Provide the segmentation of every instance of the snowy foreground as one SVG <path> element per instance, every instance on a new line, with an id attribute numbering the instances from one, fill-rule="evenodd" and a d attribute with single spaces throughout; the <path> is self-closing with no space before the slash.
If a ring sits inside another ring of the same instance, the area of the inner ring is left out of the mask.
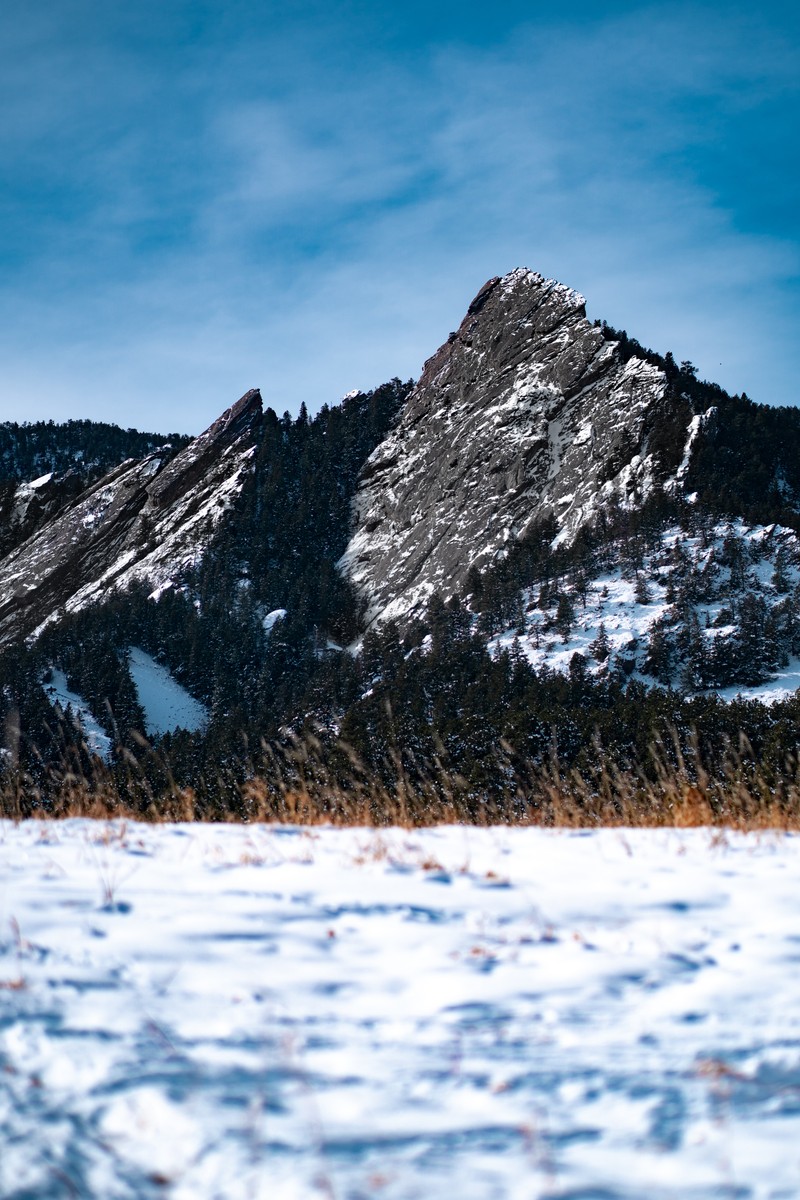
<path id="1" fill-rule="evenodd" d="M 423 832 L 71 823 L 0 825 L 0 1193 L 3 1197 L 358 1198 L 519 1198 L 800 1197 L 800 839 L 649 831 L 588 833 L 450 828 Z"/>

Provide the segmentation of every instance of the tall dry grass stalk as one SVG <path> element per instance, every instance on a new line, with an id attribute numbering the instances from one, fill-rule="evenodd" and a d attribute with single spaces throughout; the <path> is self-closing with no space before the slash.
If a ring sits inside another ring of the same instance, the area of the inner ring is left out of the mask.
<path id="1" fill-rule="evenodd" d="M 157 822 L 206 820 L 314 825 L 419 827 L 455 823 L 479 825 L 537 825 L 566 828 L 719 826 L 739 830 L 800 830 L 800 772 L 797 759 L 788 759 L 780 778 L 768 777 L 755 761 L 746 739 L 724 753 L 721 766 L 711 772 L 702 763 L 696 737 L 685 755 L 674 732 L 669 740 L 652 743 L 647 762 L 635 767 L 617 764 L 597 744 L 594 767 L 582 770 L 562 766 L 554 754 L 546 763 L 521 760 L 502 742 L 485 774 L 493 782 L 485 788 L 472 783 L 447 764 L 443 749 L 424 765 L 392 751 L 378 769 L 371 769 L 345 744 L 324 745 L 311 734 L 279 745 L 262 745 L 259 755 L 238 778 L 203 780 L 195 789 L 175 782 L 167 764 L 144 741 L 142 762 L 126 751 L 123 765 L 112 768 L 94 759 L 90 773 L 49 768 L 36 778 L 17 767 L 5 769 L 0 778 L 0 815 L 10 818 L 119 817 Z"/>

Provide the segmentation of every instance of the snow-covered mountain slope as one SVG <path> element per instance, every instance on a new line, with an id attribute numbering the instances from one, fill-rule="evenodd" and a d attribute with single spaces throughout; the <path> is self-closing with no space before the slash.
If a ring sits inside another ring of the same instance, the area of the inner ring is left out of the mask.
<path id="1" fill-rule="evenodd" d="M 232 406 L 208 429 L 175 456 L 155 452 L 138 461 L 124 462 L 0 561 L 0 643 L 30 634 L 67 612 L 74 611 L 136 580 L 147 581 L 157 588 L 198 559 L 224 512 L 240 491 L 252 462 L 261 410 L 261 393 L 253 389 Z"/>
<path id="2" fill-rule="evenodd" d="M 193 732 L 204 729 L 208 722 L 208 711 L 203 705 L 188 693 L 165 666 L 137 647 L 131 647 L 129 651 L 130 672 L 135 685 L 139 701 L 145 713 L 147 735 L 156 736 L 178 729 L 185 729 Z"/>
<path id="3" fill-rule="evenodd" d="M 740 521 L 699 524 L 695 532 L 667 527 L 649 546 L 613 544 L 582 568 L 520 591 L 513 622 L 476 618 L 493 654 L 503 649 L 522 652 L 535 668 L 603 676 L 612 672 L 693 692 L 714 691 L 728 699 L 740 696 L 769 703 L 790 697 L 800 686 L 800 543 L 795 532 L 778 526 L 750 526 Z"/>
<path id="4" fill-rule="evenodd" d="M 394 431 L 374 450 L 363 471 L 355 505 L 355 530 L 340 566 L 369 602 L 369 620 L 406 617 L 436 591 L 446 596 L 462 589 L 470 568 L 488 566 L 537 519 L 553 514 L 567 539 L 612 497 L 635 506 L 647 495 L 655 477 L 667 483 L 662 465 L 648 447 L 649 438 L 668 405 L 666 376 L 660 368 L 639 357 L 627 357 L 586 318 L 584 297 L 562 285 L 523 268 L 487 282 L 473 302 L 459 330 L 429 359 Z M 697 431 L 697 419 L 682 430 L 677 462 Z"/>

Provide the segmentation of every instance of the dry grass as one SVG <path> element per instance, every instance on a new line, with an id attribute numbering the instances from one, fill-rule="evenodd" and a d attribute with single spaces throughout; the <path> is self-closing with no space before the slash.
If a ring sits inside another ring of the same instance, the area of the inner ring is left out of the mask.
<path id="1" fill-rule="evenodd" d="M 508 745 L 499 747 L 488 777 L 495 781 L 489 789 L 472 786 L 457 771 L 444 768 L 441 757 L 410 772 L 395 752 L 380 773 L 370 770 L 346 746 L 324 747 L 315 737 L 305 737 L 280 747 L 264 746 L 261 760 L 237 780 L 220 781 L 199 791 L 175 783 L 166 764 L 160 763 L 160 783 L 143 767 L 137 771 L 129 754 L 124 776 L 96 761 L 90 777 L 67 770 L 51 771 L 37 782 L 17 769 L 0 776 L 0 815 L 11 818 L 123 818 L 155 822 L 207 820 L 305 825 L 421 827 L 455 823 L 475 825 L 536 825 L 567 828 L 606 827 L 681 827 L 712 826 L 737 830 L 800 830 L 800 771 L 796 760 L 788 761 L 779 778 L 766 777 L 743 738 L 738 749 L 729 748 L 715 772 L 706 771 L 694 742 L 689 756 L 683 756 L 677 738 L 651 746 L 647 763 L 637 768 L 615 764 L 598 745 L 595 767 L 581 771 L 562 767 L 556 759 L 545 763 L 519 762 Z"/>

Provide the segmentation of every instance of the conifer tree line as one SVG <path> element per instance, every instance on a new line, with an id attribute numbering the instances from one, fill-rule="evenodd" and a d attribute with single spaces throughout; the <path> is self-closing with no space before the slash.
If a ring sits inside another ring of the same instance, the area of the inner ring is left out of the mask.
<path id="1" fill-rule="evenodd" d="M 128 458 L 139 458 L 166 445 L 177 450 L 188 444 L 190 438 L 179 434 L 161 435 L 120 428 L 113 424 L 83 419 L 58 424 L 53 421 L 0 423 L 0 484 L 31 481 L 51 472 L 61 475 L 71 471 L 77 472 L 88 482 Z"/>

